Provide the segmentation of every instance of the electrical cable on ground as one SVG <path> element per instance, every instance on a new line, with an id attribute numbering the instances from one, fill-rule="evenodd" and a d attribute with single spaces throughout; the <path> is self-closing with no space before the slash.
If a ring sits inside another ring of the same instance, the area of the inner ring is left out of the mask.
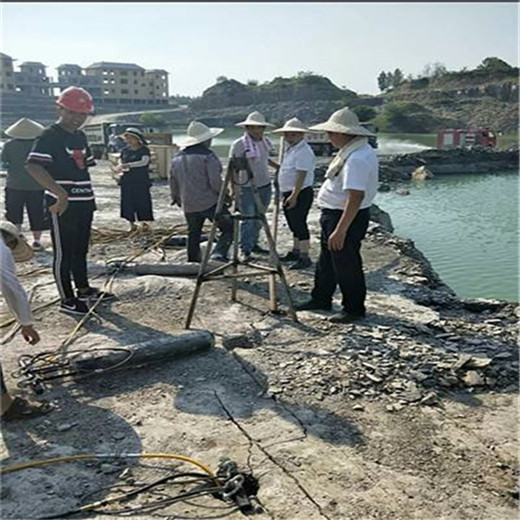
<path id="1" fill-rule="evenodd" d="M 60 344 L 55 351 L 46 353 L 45 363 L 49 365 L 56 364 L 55 369 L 62 368 L 66 362 L 67 358 L 67 347 L 73 343 L 78 332 L 92 315 L 96 315 L 94 311 L 99 306 L 103 299 L 102 293 L 94 302 L 88 311 L 76 325 L 69 335 Z M 181 230 L 186 230 L 186 225 L 176 225 L 165 232 L 161 232 L 162 236 L 150 245 L 138 249 L 119 262 L 117 266 L 103 285 L 101 291 L 110 292 L 115 279 L 128 263 L 148 252 L 154 250 Z M 115 234 L 113 230 L 107 233 L 96 229 L 94 235 L 108 236 L 110 243 L 114 240 Z M 18 323 L 10 332 L 7 337 L 2 340 L 2 345 L 13 338 L 19 328 Z M 128 356 L 123 362 L 119 363 L 115 366 L 100 370 L 96 370 L 91 373 L 98 373 L 117 368 L 127 362 L 131 356 Z M 20 356 L 19 365 L 22 357 L 24 358 L 25 374 L 29 373 L 32 364 L 27 358 L 27 356 Z M 59 301 L 59 298 L 39 307 L 33 310 L 33 313 L 37 310 L 47 307 Z M 69 372 L 63 376 L 73 375 L 73 372 Z M 41 383 L 38 388 L 43 391 Z M 53 379 L 59 378 L 56 374 Z M 109 260 L 106 265 L 111 265 Z"/>
<path id="2" fill-rule="evenodd" d="M 229 510 L 224 514 L 204 518 L 220 518 L 239 510 L 244 513 L 259 512 L 251 500 L 256 497 L 258 486 L 257 480 L 250 474 L 239 471 L 237 464 L 230 460 L 222 460 L 215 474 L 202 463 L 188 456 L 166 453 L 154 453 L 132 454 L 121 453 L 117 454 L 81 454 L 27 462 L 1 469 L 0 476 L 27 469 L 38 468 L 64 462 L 74 462 L 94 459 L 157 458 L 176 460 L 189 463 L 205 472 L 186 472 L 172 473 L 147 483 L 127 483 L 99 489 L 89 494 L 85 498 L 101 492 L 124 490 L 116 496 L 112 496 L 83 505 L 62 513 L 53 512 L 52 516 L 39 517 L 40 519 L 63 518 L 90 511 L 110 515 L 126 515 L 146 512 L 151 513 L 177 503 L 190 501 L 205 496 L 211 496 L 225 502 L 226 506 L 213 507 L 191 502 L 190 505 L 220 510 Z M 130 501 L 145 493 L 160 499 L 135 506 L 116 509 L 100 509 Z M 164 490 L 165 484 L 182 487 L 182 491 L 173 497 Z M 194 488 L 186 489 L 190 484 L 195 484 Z M 135 487 L 128 491 L 123 489 Z"/>

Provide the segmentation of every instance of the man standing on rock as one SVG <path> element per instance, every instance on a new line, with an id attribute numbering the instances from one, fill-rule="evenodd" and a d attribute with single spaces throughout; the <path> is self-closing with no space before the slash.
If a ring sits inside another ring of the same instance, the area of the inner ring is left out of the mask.
<path id="1" fill-rule="evenodd" d="M 310 127 L 310 130 L 327 131 L 330 141 L 339 151 L 327 169 L 326 178 L 321 187 L 317 199 L 320 208 L 321 244 L 320 256 L 316 265 L 314 287 L 309 301 L 296 307 L 299 310 L 331 310 L 334 293 L 338 284 L 341 290 L 343 308 L 341 312 L 330 317 L 329 321 L 336 323 L 348 323 L 361 319 L 365 316 L 366 287 L 360 251 L 362 241 L 367 231 L 369 220 L 369 209 L 377 193 L 378 181 L 378 160 L 373 149 L 368 142 L 368 137 L 374 135 L 360 125 L 356 114 L 346 107 L 333 113 L 326 122 Z"/>
<path id="2" fill-rule="evenodd" d="M 89 299 L 102 297 L 106 300 L 113 299 L 113 295 L 89 286 L 87 271 L 87 257 L 93 214 L 96 207 L 88 166 L 93 166 L 95 162 L 85 135 L 80 129 L 94 109 L 92 96 L 82 88 L 71 86 L 63 91 L 57 101 L 59 118 L 57 122 L 48 127 L 36 141 L 28 157 L 26 169 L 46 190 L 48 209 L 51 215 L 51 235 L 54 253 L 53 270 L 61 300 L 60 310 L 71 315 L 86 315 L 89 310 L 87 303 Z M 72 277 L 76 287 L 76 295 L 72 290 Z"/>
<path id="3" fill-rule="evenodd" d="M 263 135 L 267 126 L 273 127 L 274 125 L 267 123 L 264 116 L 256 111 L 249 114 L 245 120 L 235 125 L 245 129 L 244 135 L 232 144 L 229 155 L 230 158 L 246 158 L 253 174 L 253 181 L 258 190 L 259 196 L 264 209 L 268 208 L 271 198 L 271 181 L 269 171 L 269 165 L 276 169 L 278 165 L 271 160 L 269 156 L 271 148 L 271 142 Z M 251 253 L 269 253 L 258 245 L 258 241 L 261 224 L 257 218 L 241 221 L 240 232 L 241 261 L 246 262 L 251 261 Z M 258 214 L 251 187 L 251 183 L 247 180 L 240 188 L 240 194 L 239 205 L 241 214 L 245 216 L 257 216 Z"/>

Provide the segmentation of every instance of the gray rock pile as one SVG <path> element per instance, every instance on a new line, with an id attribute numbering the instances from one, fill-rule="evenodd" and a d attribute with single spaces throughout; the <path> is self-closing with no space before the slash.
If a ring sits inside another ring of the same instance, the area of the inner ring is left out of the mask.
<path id="1" fill-rule="evenodd" d="M 287 396 L 306 394 L 315 399 L 322 400 L 331 397 L 354 400 L 363 399 L 384 401 L 388 411 L 395 411 L 412 404 L 434 405 L 450 391 L 485 391 L 516 392 L 518 388 L 518 352 L 514 340 L 514 318 L 510 315 L 503 317 L 485 318 L 471 325 L 464 319 L 441 320 L 427 325 L 417 324 L 391 326 L 387 325 L 367 325 L 351 325 L 346 331 L 344 328 L 330 352 L 318 354 L 304 353 L 305 346 L 289 360 L 278 364 L 279 370 L 269 384 L 270 394 Z M 275 355 L 266 349 L 263 353 L 268 358 Z"/>

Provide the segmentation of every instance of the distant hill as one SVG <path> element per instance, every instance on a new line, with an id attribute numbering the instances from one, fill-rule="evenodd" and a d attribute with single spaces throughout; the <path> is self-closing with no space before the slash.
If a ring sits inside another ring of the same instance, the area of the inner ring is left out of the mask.
<path id="1" fill-rule="evenodd" d="M 251 105 L 257 103 L 263 104 L 268 103 L 326 100 L 345 100 L 358 96 L 354 92 L 342 89 L 333 84 L 328 78 L 312 74 L 308 74 L 289 78 L 277 77 L 270 82 L 262 84 L 243 84 L 233 79 L 224 79 L 204 91 L 202 96 L 191 103 L 190 108 L 194 110 L 225 108 L 232 106 L 238 106 Z"/>
<path id="2" fill-rule="evenodd" d="M 382 128 L 391 131 L 411 131 L 424 132 L 435 131 L 441 127 L 489 127 L 497 131 L 514 132 L 518 130 L 518 82 L 519 68 L 512 68 L 505 71 L 494 71 L 478 70 L 455 72 L 450 72 L 437 78 L 423 78 L 405 82 L 400 86 L 381 96 L 384 100 L 384 107 L 376 119 Z M 411 117 L 400 121 L 398 117 L 388 125 L 388 111 L 400 107 Z"/>
<path id="3" fill-rule="evenodd" d="M 195 117 L 202 119 L 207 123 L 220 125 L 233 124 L 244 118 L 247 114 L 254 110 L 259 110 L 272 122 L 279 124 L 292 117 L 299 117 L 308 122 L 316 121 L 328 116 L 335 109 L 355 102 L 359 95 L 349 89 L 342 89 L 332 83 L 328 78 L 310 73 L 306 73 L 290 78 L 278 77 L 269 82 L 261 84 L 244 84 L 232 79 L 222 79 L 212 86 L 204 91 L 201 97 L 190 103 L 189 109 Z"/>
<path id="4" fill-rule="evenodd" d="M 447 73 L 435 78 L 422 78 L 404 82 L 393 90 L 376 96 L 364 95 L 334 85 L 328 78 L 310 73 L 305 73 L 289 78 L 277 77 L 270 82 L 245 84 L 233 79 L 222 78 L 213 86 L 205 90 L 201 96 L 190 103 L 189 110 L 193 118 L 198 118 L 209 124 L 227 125 L 236 123 L 253 110 L 260 110 L 272 123 L 281 124 L 290 117 L 299 117 L 306 123 L 311 124 L 328 117 L 333 111 L 343 106 L 356 107 L 371 107 L 375 109 L 374 120 L 382 131 L 429 133 L 448 127 L 489 127 L 497 131 L 516 132 L 518 127 L 518 68 L 511 67 L 505 70 L 492 70 L 480 69 Z"/>

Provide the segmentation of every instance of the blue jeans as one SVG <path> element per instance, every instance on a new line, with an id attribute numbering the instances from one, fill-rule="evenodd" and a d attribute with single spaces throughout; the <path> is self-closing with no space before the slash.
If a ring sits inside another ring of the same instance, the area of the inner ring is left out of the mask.
<path id="1" fill-rule="evenodd" d="M 257 245 L 261 224 L 260 220 L 246 220 L 241 222 L 240 231 L 240 248 L 243 254 L 250 254 L 254 246 Z M 259 215 L 259 212 L 257 211 L 251 187 L 241 187 L 240 194 L 240 211 L 243 216 L 252 216 Z M 270 184 L 257 188 L 261 202 L 266 210 L 269 205 L 271 198 L 271 183 Z"/>

